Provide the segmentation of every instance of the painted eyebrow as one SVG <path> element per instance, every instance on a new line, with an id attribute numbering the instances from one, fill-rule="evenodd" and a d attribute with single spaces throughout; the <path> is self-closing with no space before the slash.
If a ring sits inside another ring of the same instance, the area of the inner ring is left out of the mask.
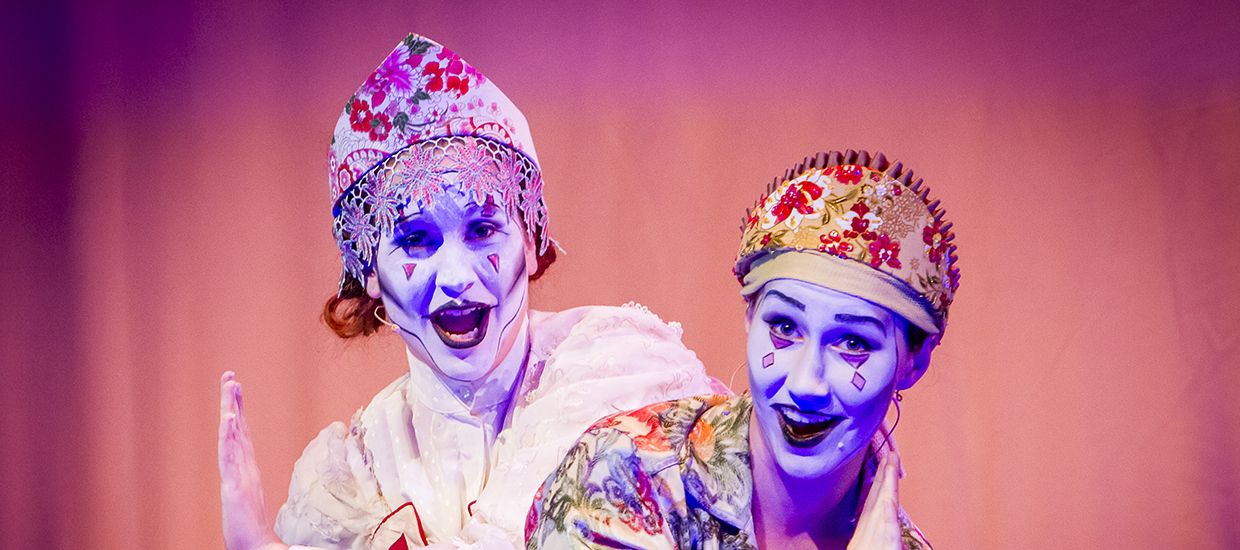
<path id="1" fill-rule="evenodd" d="M 860 315 L 854 315 L 842 313 L 835 314 L 836 321 L 843 323 L 852 323 L 856 324 L 861 323 L 867 323 L 872 324 L 876 327 L 886 336 L 886 328 L 881 321 L 872 317 Z"/>
<path id="2" fill-rule="evenodd" d="M 776 290 L 768 290 L 765 296 L 774 296 L 783 300 L 793 306 L 802 311 L 806 310 L 805 304 Z"/>

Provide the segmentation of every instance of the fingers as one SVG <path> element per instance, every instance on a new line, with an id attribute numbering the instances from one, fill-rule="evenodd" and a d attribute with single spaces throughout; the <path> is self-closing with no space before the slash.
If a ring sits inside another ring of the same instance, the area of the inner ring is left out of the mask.
<path id="1" fill-rule="evenodd" d="M 222 473 L 226 465 L 237 464 L 242 462 L 253 463 L 254 450 L 243 409 L 240 383 L 234 379 L 235 375 L 231 370 L 221 376 L 221 391 L 218 457 Z"/>
<path id="2" fill-rule="evenodd" d="M 867 497 L 853 537 L 848 546 L 849 550 L 897 550 L 902 548 L 901 537 L 901 527 L 899 521 L 898 484 L 900 467 L 898 454 L 890 452 L 882 458 Z"/>
<path id="3" fill-rule="evenodd" d="M 893 507 L 893 514 L 899 502 L 899 479 L 904 476 L 900 458 L 898 453 L 892 450 L 885 459 L 885 463 L 882 466 L 885 475 L 884 488 L 880 494 L 880 498 L 889 499 Z"/>
<path id="4" fill-rule="evenodd" d="M 885 418 L 880 424 L 878 432 L 875 437 L 875 440 L 881 441 L 881 447 L 876 450 L 880 458 L 884 458 L 890 453 L 899 454 L 898 447 L 895 439 L 892 435 L 892 429 Z M 901 479 L 905 477 L 905 473 L 901 465 L 898 470 L 898 474 Z"/>

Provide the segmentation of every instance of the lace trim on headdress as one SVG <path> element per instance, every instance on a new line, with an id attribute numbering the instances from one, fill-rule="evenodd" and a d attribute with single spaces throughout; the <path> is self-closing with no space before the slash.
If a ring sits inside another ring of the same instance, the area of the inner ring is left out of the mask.
<path id="1" fill-rule="evenodd" d="M 517 210 L 531 242 L 540 243 L 537 254 L 542 255 L 554 242 L 547 235 L 549 217 L 542 193 L 542 182 L 539 169 L 527 156 L 496 140 L 478 136 L 449 136 L 420 141 L 393 154 L 361 177 L 341 194 L 333 209 L 333 232 L 341 252 L 345 275 L 361 281 L 373 266 L 374 255 L 381 238 L 392 231 L 395 221 L 412 208 L 426 209 L 445 196 L 447 184 L 446 174 L 455 173 L 455 187 L 480 205 L 490 200 Z"/>

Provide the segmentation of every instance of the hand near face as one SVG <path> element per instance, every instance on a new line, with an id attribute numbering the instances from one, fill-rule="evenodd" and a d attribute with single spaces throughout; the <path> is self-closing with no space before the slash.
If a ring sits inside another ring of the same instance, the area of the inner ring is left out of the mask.
<path id="1" fill-rule="evenodd" d="M 228 550 L 284 550 L 290 548 L 278 539 L 267 521 L 260 477 L 248 428 L 242 409 L 240 384 L 233 379 L 234 372 L 225 372 L 221 379 L 221 392 L 218 455 L 221 483 L 222 514 L 225 545 Z"/>
<path id="2" fill-rule="evenodd" d="M 848 550 L 902 550 L 902 532 L 899 514 L 898 482 L 901 468 L 898 453 L 892 448 L 882 459 L 867 497 L 854 534 L 848 546 Z"/>

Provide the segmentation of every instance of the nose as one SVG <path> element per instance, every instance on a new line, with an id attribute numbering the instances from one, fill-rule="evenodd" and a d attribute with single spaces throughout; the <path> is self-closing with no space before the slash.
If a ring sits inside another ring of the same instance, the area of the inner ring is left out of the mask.
<path id="1" fill-rule="evenodd" d="M 473 258 L 462 242 L 444 242 L 436 255 L 437 265 L 436 286 L 444 292 L 450 298 L 459 298 L 477 283 L 478 279 L 475 267 L 471 262 Z"/>
<path id="2" fill-rule="evenodd" d="M 807 406 L 815 409 L 825 407 L 831 398 L 831 389 L 827 377 L 829 359 L 826 351 L 822 346 L 800 346 L 796 353 L 786 359 L 790 361 L 788 375 L 785 381 L 785 387 L 794 401 L 803 406 Z"/>

